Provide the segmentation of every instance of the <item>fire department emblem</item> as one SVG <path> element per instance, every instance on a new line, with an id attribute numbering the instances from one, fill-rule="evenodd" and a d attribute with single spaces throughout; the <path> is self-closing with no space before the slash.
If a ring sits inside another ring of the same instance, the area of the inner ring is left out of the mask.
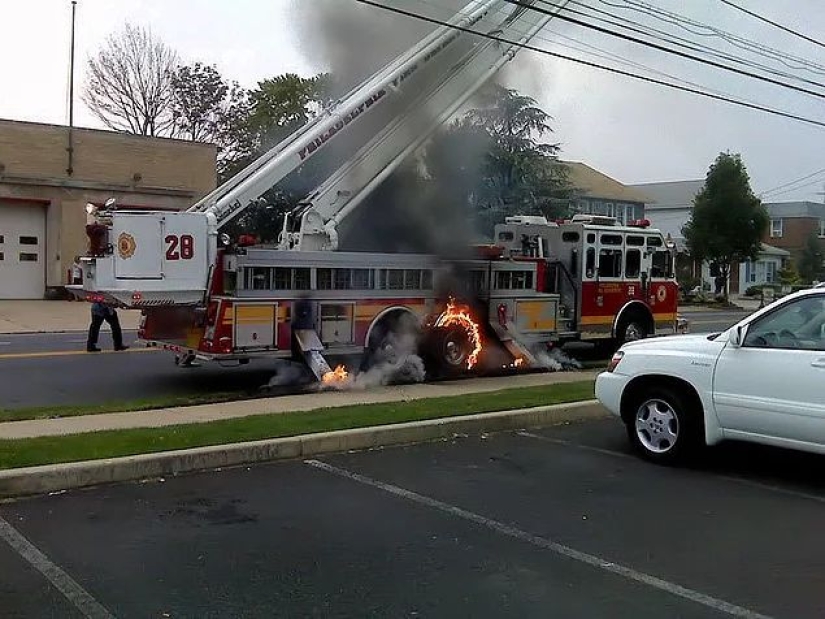
<path id="1" fill-rule="evenodd" d="M 657 298 L 659 302 L 664 302 L 667 297 L 667 290 L 665 286 L 660 286 L 657 291 Z"/>
<path id="2" fill-rule="evenodd" d="M 136 242 L 133 236 L 123 231 L 118 238 L 118 253 L 123 260 L 131 258 L 134 254 L 136 249 Z"/>

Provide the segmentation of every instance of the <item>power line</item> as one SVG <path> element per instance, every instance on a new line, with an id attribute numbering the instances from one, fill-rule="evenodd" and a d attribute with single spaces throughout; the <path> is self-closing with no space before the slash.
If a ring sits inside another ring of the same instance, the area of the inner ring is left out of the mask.
<path id="1" fill-rule="evenodd" d="M 825 99 L 825 94 L 777 80 L 748 71 L 703 58 L 684 52 L 672 49 L 649 41 L 645 41 L 636 37 L 588 23 L 578 19 L 550 11 L 521 0 L 505 0 L 510 4 L 549 15 L 561 20 L 565 21 L 612 36 L 658 50 L 666 53 L 714 67 L 799 92 Z M 545 3 L 557 8 L 555 4 Z"/>
<path id="2" fill-rule="evenodd" d="M 563 10 L 615 26 L 687 49 L 758 69 L 774 75 L 821 87 L 825 87 L 823 83 L 798 76 L 743 57 L 734 55 L 712 47 L 646 24 L 642 28 L 640 23 L 601 9 L 589 5 L 577 0 L 569 0 L 569 3 L 581 6 L 596 14 L 608 16 L 611 20 L 565 6 Z M 762 56 L 776 60 L 782 61 L 774 55 L 762 53 Z M 787 67 L 787 63 L 783 63 Z"/>
<path id="3" fill-rule="evenodd" d="M 469 28 L 450 24 L 444 21 L 432 18 L 399 8 L 384 5 L 374 0 L 356 0 L 360 3 L 439 26 L 445 26 L 502 43 L 515 46 L 549 56 L 641 81 L 681 91 L 786 118 L 825 128 L 825 122 L 757 104 L 735 99 L 727 96 L 715 94 L 695 88 L 691 88 L 641 75 L 574 57 L 554 52 L 528 44 L 524 44 L 495 35 L 476 31 Z"/>
<path id="4" fill-rule="evenodd" d="M 619 4 L 605 0 L 598 0 L 603 4 L 618 8 L 632 10 L 643 13 L 654 18 L 679 27 L 698 36 L 713 36 L 721 38 L 734 46 L 764 55 L 769 52 L 771 57 L 775 58 L 790 68 L 803 69 L 822 74 L 825 69 L 822 65 L 771 47 L 750 40 L 715 27 L 657 7 L 639 0 L 623 0 L 624 4 Z M 802 65 L 794 67 L 787 63 L 783 58 Z M 701 29 L 701 31 L 692 30 L 688 25 Z"/>
<path id="5" fill-rule="evenodd" d="M 789 182 L 771 188 L 760 193 L 760 195 L 766 195 L 796 184 L 818 175 L 825 173 L 825 168 L 814 172 Z M 785 193 L 798 189 L 807 185 L 801 185 L 803 186 L 784 191 L 779 193 Z M 820 180 L 818 180 L 813 183 L 808 183 L 808 185 L 812 184 L 820 182 Z"/>
<path id="6" fill-rule="evenodd" d="M 676 82 L 722 96 L 731 97 L 728 93 L 691 81 L 631 60 L 623 56 L 583 42 L 578 39 L 566 35 L 546 26 L 542 32 L 547 32 L 553 35 L 553 39 L 540 33 L 535 35 L 534 39 L 542 41 L 555 46 L 582 52 L 593 57 L 616 62 L 622 65 L 646 71 L 655 75 L 668 78 Z M 419 3 L 427 5 L 449 12 L 452 17 L 454 10 L 449 7 L 439 4 L 433 0 L 415 0 Z M 506 9 L 496 9 L 496 12 L 502 15 L 510 14 Z M 556 39 L 564 39 L 575 44 L 565 44 Z M 756 105 L 760 105 L 743 97 L 741 100 Z M 469 15 L 461 11 L 459 12 L 464 15 Z M 526 32 L 519 32 L 519 34 L 526 34 Z M 576 0 L 570 0 L 571 4 Z"/>
<path id="7" fill-rule="evenodd" d="M 734 3 L 729 0 L 719 0 L 723 3 L 733 8 L 751 16 L 761 21 L 769 24 L 781 30 L 791 34 L 797 37 L 812 43 L 821 47 L 825 47 L 825 43 L 819 41 L 799 32 L 769 19 Z"/>

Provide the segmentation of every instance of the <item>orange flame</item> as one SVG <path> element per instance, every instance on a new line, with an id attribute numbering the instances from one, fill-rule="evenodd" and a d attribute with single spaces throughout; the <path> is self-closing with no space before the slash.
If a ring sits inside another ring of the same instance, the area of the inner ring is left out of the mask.
<path id="1" fill-rule="evenodd" d="M 445 311 L 441 314 L 436 322 L 436 327 L 446 327 L 456 325 L 462 327 L 465 331 L 470 341 L 473 345 L 473 349 L 467 360 L 467 368 L 472 369 L 478 361 L 479 355 L 483 348 L 482 340 L 479 325 L 475 322 L 470 314 L 468 307 L 456 305 L 455 300 L 450 297 Z"/>
<path id="2" fill-rule="evenodd" d="M 524 358 L 516 358 L 514 362 L 514 367 L 517 368 L 521 367 L 524 363 Z"/>
<path id="3" fill-rule="evenodd" d="M 332 385 L 344 383 L 348 378 L 349 374 L 344 365 L 338 365 L 335 370 L 325 373 L 322 378 L 323 384 Z"/>

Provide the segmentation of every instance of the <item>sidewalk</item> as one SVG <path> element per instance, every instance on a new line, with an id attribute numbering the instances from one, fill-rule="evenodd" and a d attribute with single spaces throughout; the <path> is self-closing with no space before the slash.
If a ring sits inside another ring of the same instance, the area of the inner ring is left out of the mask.
<path id="1" fill-rule="evenodd" d="M 35 300 L 29 301 L 0 300 L 0 334 L 43 333 L 56 332 L 87 331 L 90 323 L 90 304 L 86 302 L 56 301 Z M 118 310 L 123 330 L 133 330 L 137 328 L 141 312 L 133 310 Z"/>
<path id="2" fill-rule="evenodd" d="M 184 424 L 192 424 L 260 415 L 307 411 L 322 408 L 403 401 L 489 392 L 506 389 L 593 380 L 598 371 L 577 371 L 463 380 L 451 382 L 384 387 L 361 391 L 326 392 L 176 408 L 72 417 L 0 423 L 0 440 L 7 440 L 139 428 L 156 428 Z"/>

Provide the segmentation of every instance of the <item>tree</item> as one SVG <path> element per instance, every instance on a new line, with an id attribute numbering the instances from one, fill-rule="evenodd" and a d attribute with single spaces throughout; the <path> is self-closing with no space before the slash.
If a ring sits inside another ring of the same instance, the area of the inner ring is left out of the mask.
<path id="1" fill-rule="evenodd" d="M 307 78 L 294 74 L 285 74 L 259 82 L 257 88 L 249 93 L 244 106 L 238 106 L 238 117 L 234 114 L 227 126 L 231 128 L 231 134 L 224 139 L 234 146 L 233 156 L 226 158 L 226 165 L 221 168 L 219 178 L 225 181 L 251 163 L 254 159 L 304 125 L 322 110 L 329 76 L 322 74 Z M 264 243 L 277 240 L 285 214 L 297 206 L 298 202 L 322 181 L 324 170 L 328 170 L 332 164 L 325 153 L 313 158 L 264 194 L 262 203 L 249 206 L 228 228 L 229 234 L 237 234 L 243 231 L 258 235 Z"/>
<path id="2" fill-rule="evenodd" d="M 196 141 L 214 143 L 218 148 L 218 176 L 223 180 L 227 171 L 235 166 L 239 160 L 248 156 L 249 140 L 246 126 L 250 111 L 249 94 L 235 82 L 226 82 L 216 67 L 197 63 L 179 66 L 172 76 L 173 97 L 172 110 L 175 137 Z"/>
<path id="3" fill-rule="evenodd" d="M 432 141 L 427 153 L 427 167 L 432 177 L 442 182 L 447 191 L 460 191 L 464 196 L 457 198 L 472 203 L 480 230 L 489 235 L 495 224 L 514 214 L 538 214 L 553 218 L 566 214 L 569 198 L 566 169 L 557 159 L 559 145 L 539 142 L 541 138 L 552 131 L 549 116 L 537 106 L 534 99 L 493 83 L 484 89 L 478 97 L 478 105 Z"/>
<path id="4" fill-rule="evenodd" d="M 708 260 L 718 265 L 724 291 L 727 291 L 727 284 L 732 262 L 754 261 L 761 250 L 761 240 L 769 222 L 768 214 L 757 197 L 753 194 L 746 169 L 739 154 L 721 153 L 709 169 L 704 187 L 696 197 L 691 218 L 682 230 L 690 254 L 697 260 Z"/>
<path id="5" fill-rule="evenodd" d="M 823 269 L 823 253 L 817 233 L 813 232 L 808 238 L 799 258 L 798 270 L 801 277 L 804 282 L 809 283 L 816 279 L 818 279 Z"/>
<path id="6" fill-rule="evenodd" d="M 178 61 L 176 53 L 147 29 L 127 24 L 123 32 L 109 37 L 105 46 L 93 57 L 88 60 L 88 77 L 83 96 L 83 100 L 92 112 L 109 128 L 147 136 L 157 136 L 168 135 L 175 125 L 172 115 L 173 90 L 172 79 Z"/>

